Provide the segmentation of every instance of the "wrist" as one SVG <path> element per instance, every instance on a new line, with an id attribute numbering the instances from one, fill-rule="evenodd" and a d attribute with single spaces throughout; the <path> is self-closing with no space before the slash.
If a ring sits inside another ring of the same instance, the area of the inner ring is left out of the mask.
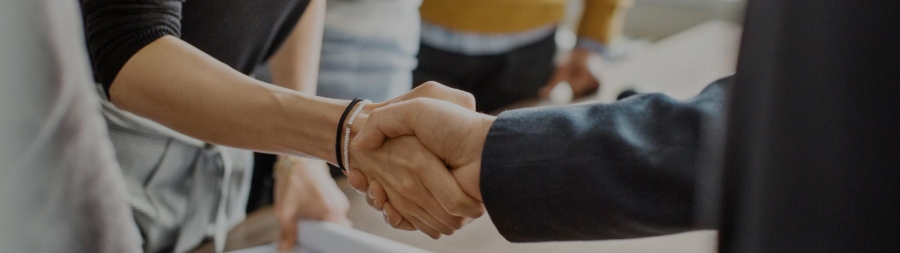
<path id="1" fill-rule="evenodd" d="M 282 136 L 278 139 L 286 153 L 292 155 L 306 155 L 321 159 L 335 164 L 337 160 L 335 153 L 335 135 L 341 115 L 350 101 L 309 96 L 295 92 L 291 92 L 286 95 L 276 95 L 277 99 L 282 106 L 284 114 L 278 117 L 282 124 L 277 125 L 272 131 L 271 135 Z"/>
<path id="2" fill-rule="evenodd" d="M 587 38 L 582 37 L 577 39 L 576 45 L 574 50 L 582 50 L 604 56 L 608 54 L 609 51 L 606 45 L 595 40 Z"/>
<path id="3" fill-rule="evenodd" d="M 485 142 L 488 134 L 492 125 L 496 119 L 496 117 L 490 115 L 482 114 L 480 118 L 480 125 L 475 135 L 474 145 L 473 150 L 473 164 L 480 172 L 483 151 Z"/>
<path id="4" fill-rule="evenodd" d="M 340 130 L 338 138 L 339 143 L 336 147 L 341 151 L 338 153 L 339 167 L 343 170 L 345 174 L 349 171 L 351 167 L 349 157 L 351 139 L 355 137 L 358 132 L 361 131 L 359 126 L 363 126 L 367 121 L 367 117 L 360 113 L 366 108 L 364 107 L 372 101 L 366 100 L 361 100 L 361 98 L 357 98 L 352 101 L 344 113 L 345 115 L 341 117 L 347 117 L 345 123 L 342 118 L 339 128 Z M 357 120 L 361 116 L 366 119 Z"/>

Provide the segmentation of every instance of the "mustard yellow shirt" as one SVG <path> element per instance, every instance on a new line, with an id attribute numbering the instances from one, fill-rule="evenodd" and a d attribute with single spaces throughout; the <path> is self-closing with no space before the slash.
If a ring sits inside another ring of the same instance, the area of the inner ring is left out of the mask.
<path id="1" fill-rule="evenodd" d="M 512 33 L 521 32 L 560 22 L 565 14 L 566 0 L 423 0 L 421 8 L 422 19 L 427 22 L 460 31 L 483 33 Z M 625 10 L 632 5 L 633 0 L 583 0 L 584 4 L 584 10 L 579 24 L 578 35 L 607 45 L 611 40 L 621 32 Z"/>

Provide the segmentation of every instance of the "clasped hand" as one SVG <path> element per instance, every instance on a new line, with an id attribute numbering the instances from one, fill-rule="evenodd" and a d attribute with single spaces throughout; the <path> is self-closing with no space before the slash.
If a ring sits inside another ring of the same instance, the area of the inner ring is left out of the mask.
<path id="1" fill-rule="evenodd" d="M 350 149 L 349 179 L 351 186 L 365 195 L 370 206 L 383 212 L 386 222 L 395 228 L 407 230 L 418 230 L 436 239 L 442 234 L 449 235 L 485 213 L 478 184 L 483 143 L 494 117 L 474 112 L 475 100 L 470 94 L 431 82 L 418 87 L 409 93 L 390 101 L 373 105 L 368 114 L 360 117 L 361 130 L 354 131 Z"/>

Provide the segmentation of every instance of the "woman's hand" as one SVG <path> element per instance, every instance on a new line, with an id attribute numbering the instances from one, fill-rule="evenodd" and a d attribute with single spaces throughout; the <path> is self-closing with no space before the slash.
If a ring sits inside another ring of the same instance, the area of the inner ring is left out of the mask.
<path id="1" fill-rule="evenodd" d="M 301 219 L 308 219 L 328 221 L 347 226 L 352 225 L 347 216 L 349 208 L 349 201 L 333 180 L 325 163 L 321 161 L 287 156 L 280 156 L 275 166 L 275 213 L 281 228 L 281 233 L 279 239 L 279 250 L 289 250 L 293 248 L 298 236 L 297 221 Z"/>

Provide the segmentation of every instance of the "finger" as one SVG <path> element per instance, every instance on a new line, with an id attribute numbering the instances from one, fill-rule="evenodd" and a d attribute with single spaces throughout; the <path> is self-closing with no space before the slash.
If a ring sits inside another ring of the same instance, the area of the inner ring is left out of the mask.
<path id="1" fill-rule="evenodd" d="M 474 96 L 470 93 L 457 89 L 451 88 L 434 81 L 430 81 L 425 83 L 416 88 L 426 91 L 430 91 L 430 93 L 422 97 L 426 97 L 438 99 L 446 101 L 459 105 L 472 111 L 476 110 L 476 102 Z M 427 95 L 431 94 L 437 94 L 433 97 Z"/>
<path id="2" fill-rule="evenodd" d="M 386 188 L 388 198 L 391 202 L 393 207 L 401 213 L 405 219 L 409 220 L 409 217 L 415 217 L 429 227 L 442 233 L 449 235 L 456 231 L 436 218 L 430 213 L 421 207 L 424 203 L 426 206 L 430 206 L 430 209 L 439 211 L 437 213 L 443 213 L 449 216 L 430 195 L 419 200 L 422 204 L 408 198 L 403 194 L 399 193 L 394 189 L 390 188 Z M 421 184 L 416 181 L 417 188 L 406 188 L 403 190 L 412 189 L 416 189 L 412 191 L 427 191 Z M 422 230 L 420 226 L 415 226 L 421 230 Z M 428 202 L 430 200 L 430 204 Z"/>
<path id="3" fill-rule="evenodd" d="M 448 214 L 455 216 L 459 216 L 473 218 L 477 218 L 483 215 L 482 203 L 465 193 L 452 174 L 437 157 L 431 154 L 431 157 L 426 157 L 426 161 L 422 164 L 427 164 L 427 168 L 423 168 L 417 176 L 427 190 L 415 192 L 416 196 L 412 199 L 435 199 L 443 210 Z M 448 226 L 459 229 L 459 220 L 454 218 Z M 438 216 L 435 212 L 429 212 L 433 215 Z M 433 196 L 426 196 L 429 194 Z"/>
<path id="4" fill-rule="evenodd" d="M 415 215 L 429 226 L 449 235 L 462 226 L 462 216 L 450 214 L 440 202 L 436 200 L 436 196 L 448 199 L 449 206 L 455 210 L 469 208 L 475 217 L 479 216 L 480 203 L 465 194 L 455 180 L 453 176 L 438 157 L 426 151 L 412 155 L 405 155 L 405 159 L 398 159 L 396 166 L 402 167 L 387 180 L 381 179 L 384 175 L 377 175 L 378 181 L 387 182 L 393 192 L 400 195 L 401 199 L 392 196 L 388 196 L 394 202 L 394 206 L 406 214 Z M 412 136 L 404 136 L 396 140 L 414 140 L 407 143 L 420 146 L 411 148 L 421 150 L 428 150 Z M 434 189 L 440 191 L 438 195 L 435 195 L 422 183 L 424 177 L 432 183 Z M 453 193 L 444 193 L 448 189 L 456 189 Z M 422 209 L 427 215 L 417 212 Z M 405 176 L 397 173 L 407 172 Z M 414 205 L 409 204 L 410 199 Z"/>
<path id="5" fill-rule="evenodd" d="M 408 231 L 412 231 L 417 229 L 408 221 L 404 220 L 402 215 L 392 206 L 390 201 L 384 203 L 384 210 L 382 214 L 384 215 L 384 221 L 389 225 L 394 228 Z"/>
<path id="6" fill-rule="evenodd" d="M 553 75 L 548 82 L 539 92 L 539 96 L 543 98 L 548 98 L 553 88 L 563 81 L 569 78 L 569 69 L 565 66 L 561 66 L 555 71 Z"/>
<path id="7" fill-rule="evenodd" d="M 422 220 L 426 222 L 426 224 L 433 225 L 434 221 L 440 222 L 441 226 L 431 226 L 450 236 L 456 230 L 461 229 L 463 225 L 463 221 L 464 217 L 460 216 L 456 216 L 449 213 L 439 204 L 427 190 L 420 194 L 418 202 L 421 209 L 429 215 L 425 217 L 418 216 Z M 448 229 L 444 229 L 445 226 Z"/>
<path id="8" fill-rule="evenodd" d="M 574 95 L 577 97 L 586 94 L 590 93 L 595 92 L 599 89 L 599 81 L 588 70 L 584 69 L 579 71 L 575 75 L 575 77 L 571 78 L 570 85 L 572 86 Z"/>
<path id="9" fill-rule="evenodd" d="M 417 230 L 410 222 L 405 220 L 401 214 L 391 205 L 389 201 L 384 203 L 384 208 L 383 213 L 386 223 L 394 228 L 403 230 L 412 231 Z"/>
<path id="10" fill-rule="evenodd" d="M 367 203 L 370 207 L 375 208 L 374 199 L 372 198 L 370 198 L 366 195 L 364 195 L 364 197 Z"/>
<path id="11" fill-rule="evenodd" d="M 437 239 L 441 237 L 441 233 L 433 228 L 427 225 L 426 223 L 415 217 L 409 216 L 405 216 L 404 219 L 405 220 L 412 224 L 413 227 L 429 236 L 430 237 L 434 239 Z"/>
<path id="12" fill-rule="evenodd" d="M 404 219 L 401 219 L 400 223 L 396 228 L 398 229 L 410 231 L 415 231 L 416 229 L 410 222 Z"/>
<path id="13" fill-rule="evenodd" d="M 389 201 L 383 204 L 383 208 L 382 212 L 386 222 L 391 226 L 395 228 L 400 228 L 398 227 L 400 224 L 402 220 L 403 222 L 403 217 L 392 205 Z"/>
<path id="14" fill-rule="evenodd" d="M 282 215 L 278 215 L 278 217 L 280 228 L 280 234 L 279 238 L 278 249 L 282 251 L 287 251 L 292 249 L 295 245 L 298 235 L 297 226 L 295 221 L 293 218 L 289 218 Z"/>
<path id="15" fill-rule="evenodd" d="M 357 170 L 351 170 L 348 174 L 348 181 L 352 188 L 361 194 L 365 194 L 365 193 L 368 188 L 368 180 L 366 176 L 360 170 L 356 169 Z"/>
<path id="16" fill-rule="evenodd" d="M 367 197 L 372 198 L 375 205 L 374 207 L 379 210 L 382 210 L 384 202 L 387 202 L 387 196 L 384 190 L 381 186 L 379 182 L 375 181 L 371 181 L 373 182 L 369 184 L 369 188 L 367 192 Z"/>
<path id="17" fill-rule="evenodd" d="M 474 111 L 476 107 L 476 102 L 474 96 L 467 92 L 449 87 L 434 81 L 430 81 L 420 85 L 407 93 L 382 104 L 387 105 L 405 101 L 417 98 L 429 98 L 447 101 L 458 105 L 468 109 Z"/>
<path id="18" fill-rule="evenodd" d="M 431 228 L 444 234 L 450 235 L 454 233 L 455 229 L 451 228 L 447 223 L 451 223 L 452 216 L 445 212 L 433 199 L 433 197 L 429 196 L 424 200 L 420 200 L 420 202 L 425 202 L 424 206 L 429 207 L 429 209 L 434 210 L 437 215 L 444 219 L 438 219 L 428 211 L 422 207 L 422 205 L 401 195 L 388 198 L 394 200 L 393 205 L 401 214 L 404 214 L 404 218 L 408 220 L 408 217 L 413 217 L 422 222 Z M 420 226 L 415 226 L 421 230 L 422 230 Z M 427 199 L 431 200 L 430 204 Z"/>
<path id="19" fill-rule="evenodd" d="M 451 235 L 456 231 L 433 216 L 427 211 L 419 206 L 411 205 L 412 202 L 402 197 L 398 197 L 393 199 L 399 200 L 392 205 L 403 215 L 403 218 L 411 222 L 413 221 L 408 218 L 412 217 L 421 222 L 433 230 L 443 234 Z M 413 222 L 419 230 L 422 230 L 422 227 Z"/>

